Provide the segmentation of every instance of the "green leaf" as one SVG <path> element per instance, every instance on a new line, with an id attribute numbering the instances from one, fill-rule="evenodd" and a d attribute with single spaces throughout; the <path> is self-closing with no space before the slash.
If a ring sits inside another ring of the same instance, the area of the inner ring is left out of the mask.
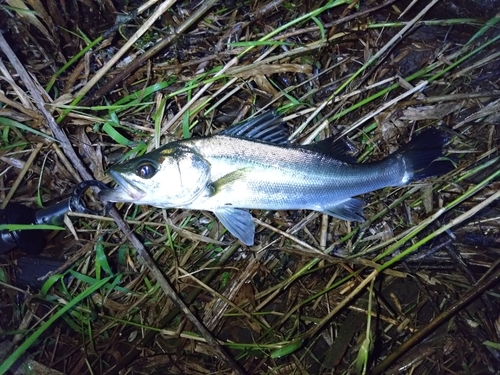
<path id="1" fill-rule="evenodd" d="M 126 146 L 128 146 L 132 144 L 133 143 L 121 134 L 113 127 L 112 122 L 108 121 L 103 125 L 103 126 L 102 130 L 106 132 L 116 143 Z"/>
<path id="2" fill-rule="evenodd" d="M 4 269 L 2 268 L 0 268 L 0 282 L 8 283 L 9 281 L 8 282 L 8 277 Z"/>
<path id="3" fill-rule="evenodd" d="M 124 245 L 121 245 L 118 251 L 118 263 L 123 266 L 126 266 L 129 252 L 129 250 L 128 246 Z"/>
<path id="4" fill-rule="evenodd" d="M 145 152 L 147 151 L 148 145 L 144 142 L 140 141 L 136 146 L 132 148 L 127 152 L 126 152 L 122 158 L 120 158 L 119 162 L 125 161 L 134 156 L 140 156 Z"/>
<path id="5" fill-rule="evenodd" d="M 56 139 L 47 134 L 37 130 L 18 122 L 4 117 L 0 117 L 0 124 L 6 125 L 7 126 L 14 127 L 23 131 L 32 133 L 39 136 L 47 139 L 53 142 L 58 142 Z"/>
<path id="6" fill-rule="evenodd" d="M 142 100 L 146 97 L 156 92 L 164 89 L 168 87 L 173 83 L 178 80 L 174 77 L 173 77 L 167 81 L 163 81 L 147 87 L 147 88 L 139 90 L 124 97 L 115 103 L 115 105 L 122 105 L 127 104 L 128 107 L 138 104 L 140 100 Z M 128 108 L 124 106 L 123 110 Z"/>
<path id="7" fill-rule="evenodd" d="M 57 274 L 50 276 L 48 280 L 44 283 L 40 291 L 43 296 L 46 296 L 48 292 L 52 287 L 55 283 L 64 278 L 65 274 Z"/>
<path id="8" fill-rule="evenodd" d="M 184 114 L 183 116 L 182 125 L 183 138 L 186 139 L 190 138 L 191 136 L 189 126 L 190 111 L 188 109 Z"/>
<path id="9" fill-rule="evenodd" d="M 275 359 L 290 355 L 301 347 L 303 343 L 303 339 L 298 339 L 281 348 L 276 350 L 271 353 L 271 358 Z"/>
<path id="10" fill-rule="evenodd" d="M 357 358 L 355 368 L 356 366 L 356 374 L 361 374 L 366 372 L 369 356 L 370 351 L 371 341 L 369 337 L 366 337 L 361 346 L 358 352 Z"/>
<path id="11" fill-rule="evenodd" d="M 482 344 L 489 347 L 493 348 L 497 350 L 500 350 L 500 343 L 494 342 L 487 340 L 482 343 Z"/>
<path id="12" fill-rule="evenodd" d="M 483 35 L 490 29 L 493 27 L 496 27 L 497 23 L 499 23 L 500 21 L 500 16 L 496 14 L 496 16 L 487 21 L 481 29 L 475 33 L 465 45 L 464 48 L 472 43 Z"/>
<path id="13" fill-rule="evenodd" d="M 321 39 L 324 40 L 326 39 L 325 31 L 324 27 L 322 23 L 316 16 L 312 16 L 311 18 L 316 24 L 320 30 L 321 34 Z"/>
<path id="14" fill-rule="evenodd" d="M 88 284 L 93 285 L 100 282 L 99 280 L 90 276 L 86 275 L 83 274 L 74 270 L 69 270 L 69 273 L 77 279 Z M 108 289 L 115 290 L 125 293 L 132 293 L 131 291 L 126 288 L 121 287 L 109 284 L 104 286 Z"/>
<path id="15" fill-rule="evenodd" d="M 222 273 L 221 278 L 221 288 L 224 288 L 226 286 L 230 279 L 231 273 L 227 271 L 226 271 Z"/>
<path id="16" fill-rule="evenodd" d="M 237 42 L 229 43 L 228 45 L 232 47 L 236 47 L 263 46 L 298 46 L 296 45 L 298 44 L 294 43 L 279 41 L 249 41 L 245 42 Z"/>
<path id="17" fill-rule="evenodd" d="M 65 230 L 65 227 L 57 226 L 58 225 L 38 224 L 0 224 L 0 230 L 16 231 L 21 230 Z"/>
<path id="18" fill-rule="evenodd" d="M 108 275 L 113 275 L 113 273 L 107 259 L 107 256 L 104 250 L 104 247 L 101 241 L 100 239 L 96 246 L 96 266 L 98 266 L 104 270 Z"/>

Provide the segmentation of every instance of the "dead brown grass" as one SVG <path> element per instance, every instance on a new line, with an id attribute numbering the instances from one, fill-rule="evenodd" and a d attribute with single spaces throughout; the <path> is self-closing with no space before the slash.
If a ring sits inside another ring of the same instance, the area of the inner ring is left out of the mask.
<path id="1" fill-rule="evenodd" d="M 359 226 L 310 212 L 253 212 L 258 224 L 257 246 L 245 248 L 224 231 L 210 213 L 119 205 L 107 216 L 72 214 L 66 231 L 52 233 L 43 255 L 55 261 L 55 274 L 40 291 L 16 283 L 23 253 L 12 251 L 2 257 L 0 300 L 0 356 L 4 360 L 54 314 L 88 288 L 109 275 L 111 286 L 101 288 L 47 327 L 21 360 L 66 373 L 167 373 L 172 374 L 249 373 L 342 374 L 358 371 L 368 373 L 494 373 L 500 366 L 498 315 L 498 147 L 500 60 L 496 12 L 498 0 L 478 5 L 479 15 L 462 2 L 354 1 L 327 9 L 317 2 L 237 2 L 138 2 L 89 1 L 85 2 L 0 1 L 0 28 L 3 32 L 0 66 L 0 195 L 4 206 L 16 201 L 36 208 L 38 199 L 48 206 L 65 197 L 81 180 L 96 179 L 110 182 L 104 171 L 134 148 L 151 149 L 173 138 L 208 135 L 244 118 L 258 108 L 285 108 L 294 143 L 306 143 L 327 135 L 347 136 L 359 151 L 359 160 L 376 160 L 393 151 L 419 129 L 441 125 L 454 137 L 449 150 L 458 163 L 454 173 L 403 188 L 381 190 L 365 196 L 367 222 Z M 99 204 L 89 193 L 88 205 Z"/>

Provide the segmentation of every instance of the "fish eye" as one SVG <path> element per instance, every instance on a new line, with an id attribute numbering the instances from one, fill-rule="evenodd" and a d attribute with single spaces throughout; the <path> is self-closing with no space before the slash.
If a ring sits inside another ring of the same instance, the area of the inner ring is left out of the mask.
<path id="1" fill-rule="evenodd" d="M 157 170 L 155 164 L 150 161 L 146 161 L 141 163 L 140 163 L 138 167 L 137 166 L 136 174 L 140 177 L 144 179 L 149 179 L 153 177 L 156 173 Z"/>

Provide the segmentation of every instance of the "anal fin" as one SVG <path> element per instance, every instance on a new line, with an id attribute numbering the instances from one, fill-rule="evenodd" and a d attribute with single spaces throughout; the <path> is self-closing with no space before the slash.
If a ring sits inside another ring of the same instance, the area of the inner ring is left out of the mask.
<path id="1" fill-rule="evenodd" d="M 364 222 L 365 220 L 363 214 L 364 201 L 354 198 L 349 198 L 344 200 L 334 203 L 325 208 L 322 212 L 328 215 L 339 218 L 343 220 L 350 221 Z"/>
<path id="2" fill-rule="evenodd" d="M 237 238 L 243 243 L 248 246 L 252 246 L 254 244 L 255 226 L 252 216 L 248 211 L 230 207 L 223 207 L 213 211 L 215 215 L 233 236 Z"/>

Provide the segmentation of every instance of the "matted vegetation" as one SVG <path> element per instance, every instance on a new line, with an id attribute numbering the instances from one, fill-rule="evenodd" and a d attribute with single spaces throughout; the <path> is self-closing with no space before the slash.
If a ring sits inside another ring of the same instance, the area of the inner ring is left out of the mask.
<path id="1" fill-rule="evenodd" d="M 270 212 L 252 211 L 257 223 L 256 245 L 248 248 L 233 239 L 211 213 L 119 204 L 106 216 L 71 213 L 64 229 L 52 233 L 43 255 L 61 263 L 36 289 L 15 283 L 20 250 L 3 255 L 0 277 L 0 374 L 14 366 L 36 365 L 70 374 L 99 373 L 237 374 L 450 373 L 494 373 L 500 366 L 498 279 L 499 230 L 498 209 L 498 154 L 500 91 L 499 1 L 367 1 L 345 0 L 292 2 L 274 1 L 129 2 L 12 0 L 0 2 L 0 143 L 2 208 L 14 201 L 36 208 L 63 200 L 81 180 L 97 179 L 112 184 L 105 172 L 109 166 L 153 149 L 170 140 L 212 134 L 260 110 L 279 108 L 285 115 L 292 143 L 308 144 L 332 135 L 349 139 L 360 162 L 382 159 L 424 128 L 440 127 L 451 135 L 447 154 L 457 165 L 451 173 L 403 187 L 380 190 L 362 197 L 367 203 L 364 223 L 348 223 L 311 211 Z M 88 205 L 100 205 L 89 192 Z"/>

